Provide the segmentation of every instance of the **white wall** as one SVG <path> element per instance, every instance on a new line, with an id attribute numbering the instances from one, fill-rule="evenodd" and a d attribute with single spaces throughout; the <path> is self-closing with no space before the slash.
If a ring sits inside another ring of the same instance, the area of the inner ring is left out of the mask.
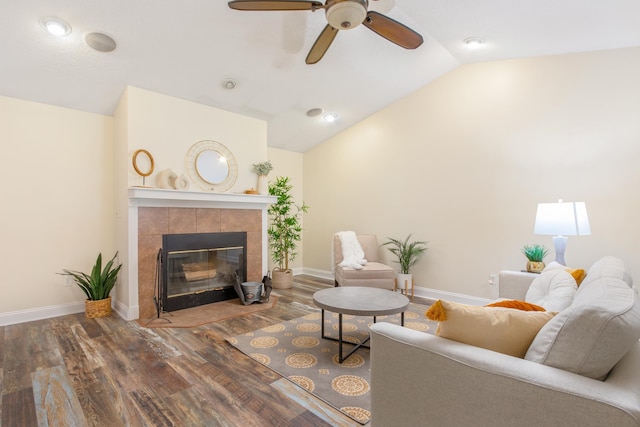
<path id="1" fill-rule="evenodd" d="M 637 165 L 640 154 L 640 48 L 613 51 L 483 63 L 463 66 L 304 154 L 304 198 L 313 208 L 305 218 L 304 268 L 329 270 L 330 234 L 340 230 L 377 233 L 381 244 L 387 236 L 402 238 L 412 232 L 416 239 L 430 241 L 427 256 L 413 270 L 417 286 L 482 297 L 493 297 L 497 291 L 487 284 L 488 275 L 503 269 L 522 269 L 527 261 L 519 250 L 524 244 L 541 243 L 553 249 L 551 237 L 532 235 L 537 202 L 585 201 L 589 211 L 593 236 L 569 237 L 566 256 L 568 265 L 585 269 L 604 254 L 620 256 L 633 275 L 640 281 L 640 225 L 636 219 L 640 206 L 640 169 Z M 381 253 L 390 261 L 387 250 Z"/>
<path id="2" fill-rule="evenodd" d="M 65 306 L 72 311 L 83 310 L 84 295 L 76 286 L 66 287 L 64 277 L 56 274 L 65 268 L 86 271 L 91 268 L 99 252 L 109 258 L 114 254 L 113 227 L 114 210 L 112 184 L 113 176 L 113 119 L 110 117 L 4 97 L 0 97 L 2 155 L 0 159 L 0 197 L 2 204 L 0 211 L 0 259 L 3 275 L 0 290 L 0 323 L 13 312 L 40 309 L 44 313 L 43 307 Z"/>

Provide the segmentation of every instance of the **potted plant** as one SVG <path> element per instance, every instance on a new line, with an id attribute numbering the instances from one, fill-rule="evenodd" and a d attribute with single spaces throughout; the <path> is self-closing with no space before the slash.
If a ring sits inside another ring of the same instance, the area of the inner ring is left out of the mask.
<path id="1" fill-rule="evenodd" d="M 526 267 L 528 272 L 540 273 L 545 267 L 545 263 L 543 261 L 544 257 L 547 255 L 548 251 L 543 245 L 534 244 L 532 245 L 526 245 L 522 248 L 522 252 L 528 260 Z"/>
<path id="2" fill-rule="evenodd" d="M 80 287 L 87 297 L 85 301 L 85 314 L 87 318 L 105 317 L 111 315 L 111 298 L 110 293 L 116 283 L 118 274 L 121 268 L 122 264 L 115 266 L 114 262 L 118 254 L 117 251 L 113 258 L 102 269 L 102 257 L 100 252 L 89 276 L 85 273 L 71 270 L 65 270 L 58 274 L 71 276 L 76 284 Z"/>
<path id="3" fill-rule="evenodd" d="M 268 174 L 273 170 L 273 166 L 269 160 L 264 162 L 256 163 L 252 165 L 253 171 L 257 175 L 258 179 L 257 186 L 257 190 L 259 194 L 265 194 L 265 188 L 266 178 Z"/>
<path id="4" fill-rule="evenodd" d="M 267 231 L 269 239 L 269 246 L 275 266 L 272 271 L 272 287 L 278 289 L 287 289 L 292 287 L 293 278 L 292 271 L 289 267 L 289 261 L 293 261 L 297 257 L 296 247 L 301 238 L 302 227 L 300 223 L 302 213 L 307 212 L 308 206 L 304 204 L 296 206 L 291 192 L 292 186 L 288 177 L 277 177 L 275 181 L 269 184 L 269 195 L 277 197 L 277 201 L 269 206 L 268 211 L 270 223 Z"/>
<path id="5" fill-rule="evenodd" d="M 410 241 L 411 235 L 410 233 L 403 241 L 392 238 L 388 238 L 388 241 L 383 244 L 396 258 L 395 262 L 399 264 L 400 268 L 397 278 L 397 283 L 402 291 L 403 284 L 406 291 L 411 283 L 411 286 L 413 286 L 412 274 L 410 272 L 411 267 L 415 265 L 425 253 L 427 249 L 425 241 Z"/>

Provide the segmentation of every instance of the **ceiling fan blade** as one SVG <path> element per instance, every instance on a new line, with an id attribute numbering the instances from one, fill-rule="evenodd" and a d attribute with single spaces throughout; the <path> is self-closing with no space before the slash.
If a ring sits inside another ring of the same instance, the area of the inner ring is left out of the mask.
<path id="1" fill-rule="evenodd" d="M 423 42 L 422 36 L 408 27 L 386 16 L 374 11 L 369 11 L 366 18 L 362 24 L 381 36 L 394 43 L 406 49 L 414 49 L 420 46 Z"/>
<path id="2" fill-rule="evenodd" d="M 328 49 L 335 38 L 339 30 L 336 29 L 330 25 L 326 25 L 321 33 L 316 40 L 309 53 L 308 54 L 305 62 L 308 64 L 314 64 L 320 61 Z"/>
<path id="3" fill-rule="evenodd" d="M 314 11 L 324 6 L 322 2 L 310 0 L 233 0 L 228 2 L 228 6 L 232 9 L 250 11 L 277 11 L 300 10 L 310 10 Z"/>

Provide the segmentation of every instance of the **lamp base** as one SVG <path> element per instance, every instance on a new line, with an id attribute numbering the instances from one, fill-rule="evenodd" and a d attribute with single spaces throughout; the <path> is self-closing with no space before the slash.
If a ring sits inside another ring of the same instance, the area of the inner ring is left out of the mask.
<path id="1" fill-rule="evenodd" d="M 566 264 L 564 256 L 567 242 L 568 238 L 565 236 L 560 235 L 558 236 L 554 236 L 553 238 L 555 254 L 556 254 L 555 262 L 556 262 L 566 267 Z"/>

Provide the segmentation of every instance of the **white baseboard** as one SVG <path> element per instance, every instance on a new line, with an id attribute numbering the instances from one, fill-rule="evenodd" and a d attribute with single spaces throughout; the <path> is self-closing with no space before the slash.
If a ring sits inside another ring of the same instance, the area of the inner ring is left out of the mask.
<path id="1" fill-rule="evenodd" d="M 139 306 L 135 306 L 129 307 L 120 301 L 116 299 L 113 305 L 113 309 L 126 321 L 134 320 L 139 318 Z"/>
<path id="2" fill-rule="evenodd" d="M 76 302 L 50 306 L 40 307 L 31 309 L 9 312 L 0 314 L 0 326 L 4 326 L 27 322 L 62 316 L 70 314 L 81 313 L 85 311 L 85 306 L 84 301 L 80 302 Z"/>
<path id="3" fill-rule="evenodd" d="M 414 291 L 415 296 L 435 301 L 439 299 L 470 305 L 486 305 L 494 300 L 444 291 L 419 286 L 415 286 Z M 334 280 L 334 276 L 332 272 L 324 270 L 307 268 L 303 268 L 298 271 L 294 270 L 294 274 L 304 274 L 325 279 Z"/>

